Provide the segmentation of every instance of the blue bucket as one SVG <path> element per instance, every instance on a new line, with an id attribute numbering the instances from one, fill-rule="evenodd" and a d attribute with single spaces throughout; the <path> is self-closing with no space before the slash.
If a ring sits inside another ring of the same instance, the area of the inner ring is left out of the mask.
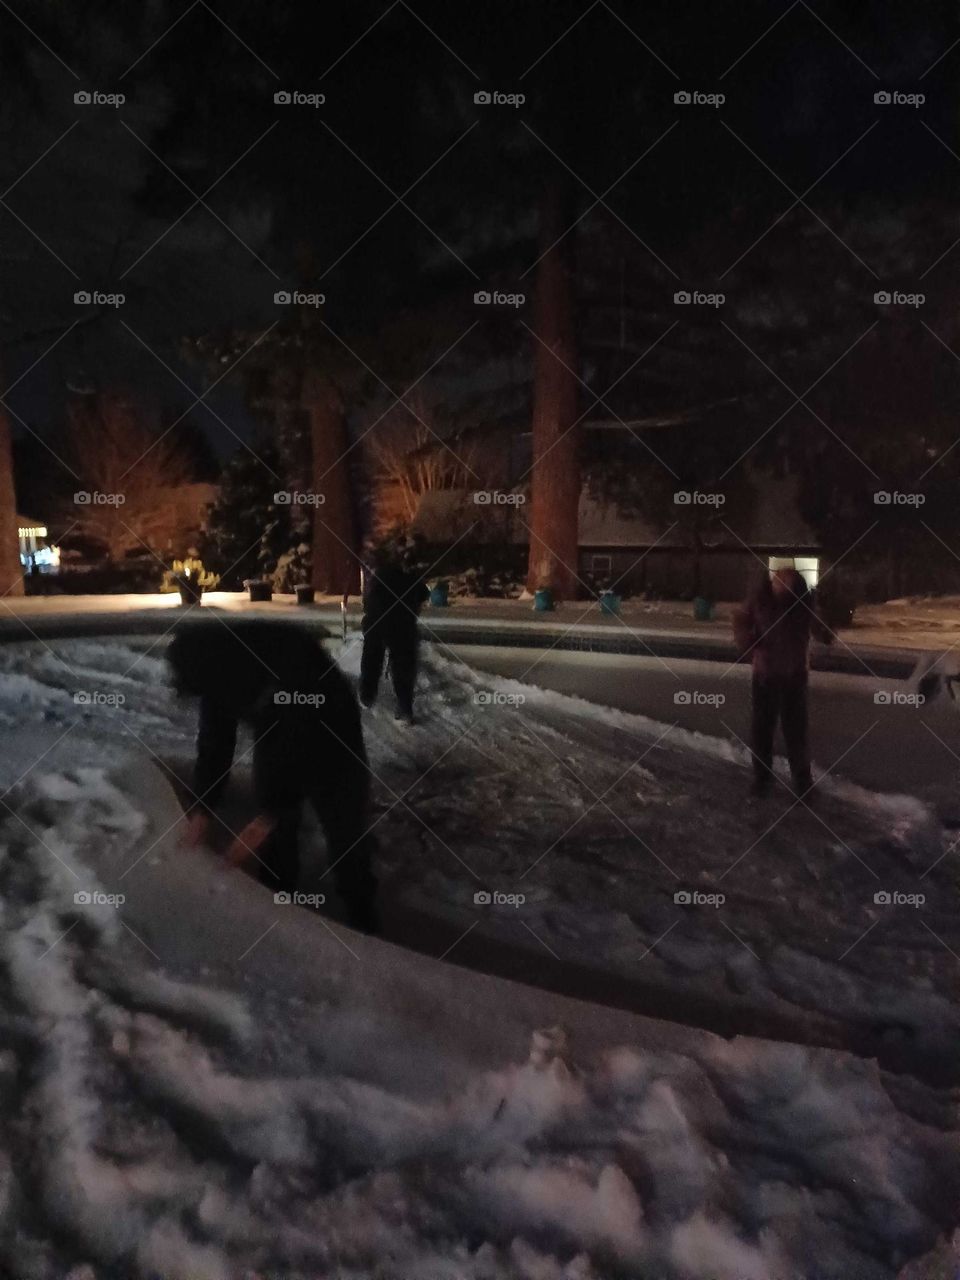
<path id="1" fill-rule="evenodd" d="M 599 601 L 600 609 L 601 613 L 613 616 L 619 615 L 621 606 L 622 599 L 620 595 L 611 591 L 605 591 L 600 594 Z"/>
<path id="2" fill-rule="evenodd" d="M 445 581 L 441 581 L 429 590 L 429 602 L 432 607 L 447 607 L 449 600 L 449 584 Z"/>
<path id="3" fill-rule="evenodd" d="M 693 602 L 693 609 L 695 621 L 708 621 L 712 619 L 713 613 L 713 606 L 712 602 L 703 597 L 697 596 Z"/>
<path id="4" fill-rule="evenodd" d="M 548 588 L 537 589 L 534 594 L 534 610 L 538 612 L 543 612 L 552 611 L 554 607 L 554 603 L 552 590 Z"/>

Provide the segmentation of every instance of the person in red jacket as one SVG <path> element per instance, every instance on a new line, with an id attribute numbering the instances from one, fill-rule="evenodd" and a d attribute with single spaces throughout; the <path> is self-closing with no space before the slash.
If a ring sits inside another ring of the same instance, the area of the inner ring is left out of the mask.
<path id="1" fill-rule="evenodd" d="M 734 636 L 742 657 L 752 662 L 752 748 L 754 771 L 752 795 L 759 798 L 768 794 L 773 780 L 773 745 L 778 720 L 782 728 L 794 789 L 799 797 L 809 792 L 812 784 L 808 738 L 808 654 L 811 635 L 828 643 L 833 637 L 816 612 L 815 598 L 800 573 L 793 568 L 783 568 L 764 575 L 757 588 L 734 616 Z"/>

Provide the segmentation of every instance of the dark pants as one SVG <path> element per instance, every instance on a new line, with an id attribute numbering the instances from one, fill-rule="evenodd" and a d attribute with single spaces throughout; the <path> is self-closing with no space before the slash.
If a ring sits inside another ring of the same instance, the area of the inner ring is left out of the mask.
<path id="1" fill-rule="evenodd" d="M 386 633 L 375 625 L 364 633 L 360 678 L 360 698 L 367 705 L 371 705 L 376 699 L 385 659 L 389 655 L 391 677 L 398 709 L 404 715 L 412 715 L 414 690 L 417 668 L 418 635 L 413 627 Z"/>
<path id="2" fill-rule="evenodd" d="M 351 760 L 341 769 L 333 769 L 309 784 L 298 796 L 296 784 L 278 790 L 275 766 L 270 751 L 254 752 L 254 772 L 261 809 L 274 821 L 273 830 L 258 852 L 260 880 L 274 892 L 324 893 L 329 882 L 321 873 L 308 883 L 301 882 L 298 835 L 304 799 L 311 802 L 325 835 L 328 867 L 338 892 L 345 905 L 350 923 L 365 929 L 374 929 L 377 882 L 371 863 L 377 847 L 374 835 L 370 832 L 369 783 L 365 762 Z"/>
<path id="3" fill-rule="evenodd" d="M 752 687 L 752 748 L 754 759 L 755 789 L 761 792 L 768 791 L 773 779 L 772 771 L 774 739 L 778 720 L 782 727 L 787 754 L 795 789 L 802 792 L 811 786 L 811 775 L 808 742 L 807 679 L 805 672 L 799 676 L 767 678 L 754 675 Z"/>

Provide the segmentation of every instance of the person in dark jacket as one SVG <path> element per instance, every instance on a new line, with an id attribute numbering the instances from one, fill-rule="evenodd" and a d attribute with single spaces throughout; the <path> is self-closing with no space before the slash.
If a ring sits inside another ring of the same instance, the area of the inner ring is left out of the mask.
<path id="1" fill-rule="evenodd" d="M 752 748 L 754 771 L 752 794 L 758 798 L 768 795 L 773 778 L 773 745 L 778 720 L 782 727 L 795 794 L 806 795 L 812 786 L 808 738 L 808 654 L 811 635 L 828 643 L 833 637 L 818 616 L 813 596 L 801 574 L 793 568 L 782 568 L 765 575 L 755 591 L 734 615 L 734 634 L 741 656 L 752 662 Z"/>
<path id="2" fill-rule="evenodd" d="M 228 622 L 214 619 L 179 626 L 167 651 L 177 692 L 200 698 L 199 727 L 189 830 L 194 844 L 205 840 L 211 816 L 228 782 L 240 723 L 252 728 L 253 781 L 260 813 L 235 840 L 228 856 L 235 862 L 255 854 L 262 881 L 276 892 L 293 893 L 299 886 L 300 866 L 297 836 L 304 799 L 311 801 L 326 836 L 328 861 L 352 926 L 376 932 L 376 880 L 370 864 L 376 843 L 369 829 L 369 774 L 357 701 L 350 684 L 316 638 L 295 624 L 246 619 Z"/>
<path id="3" fill-rule="evenodd" d="M 413 702 L 419 644 L 418 627 L 419 612 L 428 594 L 423 579 L 422 569 L 417 560 L 415 547 L 411 545 L 396 553 L 382 556 L 367 584 L 362 623 L 363 642 L 359 692 L 361 702 L 369 708 L 376 699 L 385 659 L 389 659 L 391 677 L 396 700 L 396 719 L 411 723 L 413 718 Z"/>

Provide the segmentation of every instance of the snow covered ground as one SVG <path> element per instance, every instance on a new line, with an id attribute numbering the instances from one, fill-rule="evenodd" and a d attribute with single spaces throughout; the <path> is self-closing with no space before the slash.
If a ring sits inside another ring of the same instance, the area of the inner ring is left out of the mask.
<path id="1" fill-rule="evenodd" d="M 249 879 L 177 844 L 176 802 L 151 756 L 182 770 L 190 757 L 194 710 L 170 698 L 160 644 L 144 638 L 10 645 L 0 649 L 3 807 L 0 817 L 0 1014 L 5 1032 L 0 1060 L 0 1264 L 18 1280 L 146 1278 L 237 1280 L 245 1275 L 443 1280 L 590 1280 L 615 1277 L 888 1278 L 956 1222 L 959 1196 L 955 1111 L 958 953 L 955 855 L 919 801 L 869 794 L 830 776 L 816 816 L 786 804 L 745 816 L 743 748 L 473 672 L 437 653 L 427 658 L 417 727 L 396 727 L 389 698 L 367 720 L 386 901 L 439 919 L 478 959 L 503 947 L 622 981 L 689 1024 L 708 1011 L 736 1030 L 878 1052 L 897 1075 L 843 1051 L 717 1037 L 575 1004 L 355 937 L 331 919 L 281 905 Z M 884 904 L 876 893 L 925 899 Z"/>

